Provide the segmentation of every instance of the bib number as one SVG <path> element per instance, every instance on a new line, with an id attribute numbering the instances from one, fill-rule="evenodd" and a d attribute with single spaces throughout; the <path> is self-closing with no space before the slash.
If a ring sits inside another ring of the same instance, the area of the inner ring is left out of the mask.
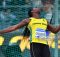
<path id="1" fill-rule="evenodd" d="M 38 38 L 46 38 L 46 31 L 42 29 L 38 28 L 36 29 L 36 33 L 35 37 Z"/>

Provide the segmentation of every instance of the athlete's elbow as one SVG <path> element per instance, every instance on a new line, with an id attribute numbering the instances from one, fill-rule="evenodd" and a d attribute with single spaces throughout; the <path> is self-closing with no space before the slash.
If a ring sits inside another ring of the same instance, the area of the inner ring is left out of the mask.
<path id="1" fill-rule="evenodd" d="M 55 33 L 55 34 L 59 32 L 59 30 L 54 30 L 53 33 Z"/>

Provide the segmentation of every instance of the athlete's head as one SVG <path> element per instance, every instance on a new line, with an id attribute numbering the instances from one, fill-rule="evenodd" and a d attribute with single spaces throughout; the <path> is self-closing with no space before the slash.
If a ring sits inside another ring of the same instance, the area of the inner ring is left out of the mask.
<path id="1" fill-rule="evenodd" d="M 28 12 L 29 17 L 32 17 L 33 12 L 34 13 L 39 14 L 41 9 L 39 8 L 31 8 Z"/>
<path id="2" fill-rule="evenodd" d="M 30 12 L 35 13 L 39 13 L 40 12 L 40 8 L 32 8 L 34 9 Z"/>

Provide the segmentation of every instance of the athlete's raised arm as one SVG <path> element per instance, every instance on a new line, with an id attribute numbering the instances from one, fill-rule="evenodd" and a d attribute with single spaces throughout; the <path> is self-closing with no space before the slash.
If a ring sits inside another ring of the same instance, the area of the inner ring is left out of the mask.
<path id="1" fill-rule="evenodd" d="M 60 26 L 55 27 L 50 24 L 48 24 L 47 29 L 52 32 L 55 33 L 59 32 L 60 30 Z"/>
<path id="2" fill-rule="evenodd" d="M 25 19 L 23 20 L 19 23 L 17 25 L 11 26 L 3 30 L 0 30 L 0 34 L 1 34 L 13 31 L 18 29 L 28 24 L 30 20 L 29 19 Z"/>

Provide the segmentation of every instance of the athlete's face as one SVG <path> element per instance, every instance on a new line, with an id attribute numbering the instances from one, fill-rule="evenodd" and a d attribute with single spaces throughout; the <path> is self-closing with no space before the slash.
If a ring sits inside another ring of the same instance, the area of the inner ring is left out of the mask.
<path id="1" fill-rule="evenodd" d="M 40 8 L 33 8 L 31 12 L 34 13 L 40 13 Z"/>

